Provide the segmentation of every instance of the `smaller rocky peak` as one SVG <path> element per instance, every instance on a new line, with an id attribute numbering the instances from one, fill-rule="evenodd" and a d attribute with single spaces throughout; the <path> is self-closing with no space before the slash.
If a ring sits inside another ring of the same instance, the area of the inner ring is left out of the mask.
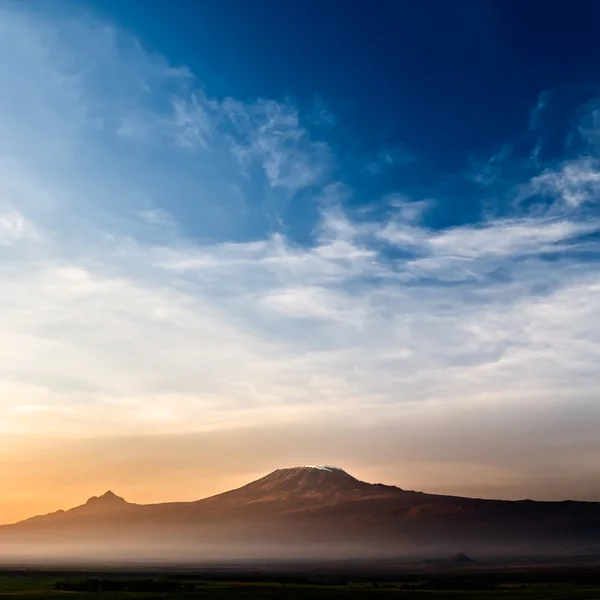
<path id="1" fill-rule="evenodd" d="M 97 507 L 104 506 L 109 507 L 114 506 L 118 506 L 122 505 L 127 504 L 126 500 L 109 490 L 103 494 L 99 496 L 93 496 L 86 501 L 86 506 L 93 506 Z"/>

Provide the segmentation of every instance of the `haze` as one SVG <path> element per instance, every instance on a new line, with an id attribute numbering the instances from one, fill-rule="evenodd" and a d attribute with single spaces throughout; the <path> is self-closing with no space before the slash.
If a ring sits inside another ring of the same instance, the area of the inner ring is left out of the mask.
<path id="1" fill-rule="evenodd" d="M 239 1 L 188 3 L 67 2 L 0 1 L 0 523 L 74 506 L 109 489 L 137 503 L 195 500 L 238 486 L 285 465 L 339 464 L 360 479 L 431 492 L 483 497 L 600 500 L 600 403 L 600 237 L 597 68 L 600 47 L 580 49 L 580 40 L 597 34 L 562 24 L 571 17 L 548 7 L 548 28 L 560 27 L 561 57 L 552 37 L 513 30 L 499 1 L 477 11 L 467 2 L 440 9 L 436 19 L 413 3 L 361 3 L 348 12 L 337 1 L 307 2 L 294 13 L 285 3 Z M 541 53 L 526 53 L 530 41 Z"/>

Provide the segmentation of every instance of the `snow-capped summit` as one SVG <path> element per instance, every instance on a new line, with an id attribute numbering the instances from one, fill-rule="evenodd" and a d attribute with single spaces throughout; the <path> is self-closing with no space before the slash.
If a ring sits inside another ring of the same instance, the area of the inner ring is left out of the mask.
<path id="1" fill-rule="evenodd" d="M 339 467 L 324 465 L 304 465 L 306 466 L 287 467 L 279 468 L 266 476 L 245 486 L 242 490 L 254 494 L 277 494 L 281 496 L 312 496 L 335 495 L 362 490 L 370 485 L 355 478 Z"/>
<path id="2" fill-rule="evenodd" d="M 277 470 L 286 470 L 307 469 L 314 469 L 324 471 L 335 471 L 346 472 L 341 468 L 336 466 L 328 465 L 303 465 L 305 466 L 288 467 L 284 467 Z"/>

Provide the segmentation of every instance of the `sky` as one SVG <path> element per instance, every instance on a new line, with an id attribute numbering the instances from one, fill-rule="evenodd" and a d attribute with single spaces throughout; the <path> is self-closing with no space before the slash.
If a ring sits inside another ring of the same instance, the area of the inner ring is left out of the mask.
<path id="1" fill-rule="evenodd" d="M 0 1 L 0 523 L 76 505 L 109 489 L 133 502 L 193 500 L 237 486 L 284 465 L 335 464 L 362 479 L 426 491 L 484 497 L 600 500 L 600 92 L 597 2 L 427 1 L 174 0 Z"/>

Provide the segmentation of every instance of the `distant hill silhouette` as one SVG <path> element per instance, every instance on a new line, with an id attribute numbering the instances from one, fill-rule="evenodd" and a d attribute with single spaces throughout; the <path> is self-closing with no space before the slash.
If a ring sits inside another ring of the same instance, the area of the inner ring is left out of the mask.
<path id="1" fill-rule="evenodd" d="M 252 548 L 332 548 L 331 552 L 404 553 L 421 548 L 444 549 L 456 564 L 470 564 L 472 560 L 462 551 L 485 548 L 510 548 L 547 553 L 558 552 L 583 552 L 600 550 L 600 503 L 572 502 L 499 501 L 436 495 L 404 490 L 397 487 L 360 481 L 340 468 L 328 466 L 303 466 L 279 469 L 240 488 L 197 501 L 143 505 L 130 503 L 110 491 L 72 509 L 34 517 L 18 523 L 0 527 L 0 553 L 7 544 L 92 542 L 97 543 L 176 544 L 230 544 L 239 549 L 250 543 Z"/>

